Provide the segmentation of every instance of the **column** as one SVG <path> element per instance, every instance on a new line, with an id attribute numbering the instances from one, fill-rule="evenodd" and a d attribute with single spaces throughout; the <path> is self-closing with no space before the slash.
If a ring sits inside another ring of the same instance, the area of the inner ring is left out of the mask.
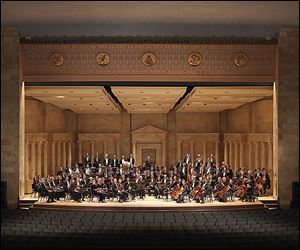
<path id="1" fill-rule="evenodd" d="M 166 145 L 167 141 L 165 140 L 163 141 L 162 142 L 162 162 L 163 166 L 166 166 Z"/>
<path id="2" fill-rule="evenodd" d="M 135 160 L 135 162 L 137 162 L 136 155 L 136 141 L 132 141 L 132 153 L 133 157 Z"/>
<path id="3" fill-rule="evenodd" d="M 228 146 L 226 141 L 224 141 L 224 160 L 226 166 L 228 163 Z"/>
<path id="4" fill-rule="evenodd" d="M 272 142 L 268 142 L 268 170 L 272 170 L 273 168 L 272 159 L 273 161 L 272 147 L 272 145 L 273 147 Z"/>
<path id="5" fill-rule="evenodd" d="M 117 141 L 116 144 L 116 153 L 119 158 L 121 158 L 120 147 L 121 143 L 120 145 L 120 141 Z"/>
<path id="6" fill-rule="evenodd" d="M 177 151 L 178 157 L 177 157 L 179 161 L 182 157 L 181 152 L 181 145 L 182 141 L 180 140 L 178 140 L 177 143 Z"/>
<path id="7" fill-rule="evenodd" d="M 243 144 L 244 143 L 240 142 L 240 162 L 239 167 L 242 168 L 244 163 L 243 160 L 244 162 L 243 157 Z"/>
<path id="8" fill-rule="evenodd" d="M 62 144 L 62 161 L 60 166 L 58 167 L 62 167 L 65 168 L 66 166 L 66 141 L 63 141 Z"/>
<path id="9" fill-rule="evenodd" d="M 107 141 L 103 141 L 104 155 L 107 154 L 108 154 L 108 145 Z"/>
<path id="10" fill-rule="evenodd" d="M 218 162 L 219 164 L 219 142 L 215 142 L 215 154 L 216 166 Z"/>
<path id="11" fill-rule="evenodd" d="M 72 141 L 69 141 L 68 144 L 68 157 L 67 166 L 70 167 L 71 167 L 72 161 Z"/>
<path id="12" fill-rule="evenodd" d="M 259 157 L 258 152 L 259 152 L 258 149 L 258 144 L 259 146 L 258 142 L 255 142 L 255 169 L 256 169 L 260 168 L 259 163 L 259 158 L 258 155 Z"/>
<path id="13" fill-rule="evenodd" d="M 78 162 L 81 163 L 82 163 L 82 154 L 81 149 L 82 151 L 81 147 L 82 149 L 81 145 L 82 147 L 81 142 L 82 141 L 78 141 Z"/>
<path id="14" fill-rule="evenodd" d="M 37 156 L 36 175 L 42 175 L 42 142 L 40 141 L 38 142 L 37 143 Z"/>
<path id="15" fill-rule="evenodd" d="M 52 175 L 55 174 L 56 164 L 56 141 L 52 141 L 52 147 L 51 151 L 52 155 L 51 162 L 51 173 Z M 47 177 L 46 175 L 45 177 Z"/>
<path id="16" fill-rule="evenodd" d="M 57 152 L 57 160 L 55 168 L 55 170 L 54 174 L 56 174 L 57 170 L 61 167 L 61 158 L 62 160 L 61 153 L 61 142 L 59 141 L 57 141 L 57 148 L 56 146 Z"/>
<path id="17" fill-rule="evenodd" d="M 29 177 L 29 170 L 30 164 L 29 159 L 30 149 L 30 145 L 28 140 L 25 144 L 25 193 L 30 193 L 29 182 L 30 184 Z"/>
<path id="18" fill-rule="evenodd" d="M 207 160 L 206 151 L 206 141 L 204 141 L 202 142 L 203 146 L 203 162 L 204 164 Z"/>
<path id="19" fill-rule="evenodd" d="M 233 141 L 230 141 L 229 144 L 230 144 L 229 157 L 230 160 L 229 161 L 231 166 L 231 168 L 234 163 L 234 151 L 233 146 L 234 148 Z"/>
<path id="20" fill-rule="evenodd" d="M 235 159 L 234 164 L 234 169 L 237 170 L 238 168 L 238 142 L 235 141 L 234 144 L 235 151 L 233 152 L 235 152 L 234 155 L 234 161 Z"/>
<path id="21" fill-rule="evenodd" d="M 261 168 L 263 168 L 267 169 L 267 167 L 265 163 L 265 144 L 262 140 L 261 145 Z"/>
<path id="22" fill-rule="evenodd" d="M 36 144 L 35 142 L 31 142 L 31 160 L 30 173 L 29 177 L 30 181 L 32 180 L 36 173 L 35 171 L 36 167 L 36 159 L 35 144 Z"/>
<path id="23" fill-rule="evenodd" d="M 94 161 L 94 142 L 92 141 L 90 141 L 91 153 L 91 163 L 95 162 Z"/>
<path id="24" fill-rule="evenodd" d="M 193 163 L 194 161 L 194 141 L 190 141 L 190 149 L 191 159 Z"/>
<path id="25" fill-rule="evenodd" d="M 43 167 L 43 177 L 46 177 L 48 173 L 48 143 L 46 140 L 44 143 L 44 150 L 43 154 L 44 158 Z"/>
<path id="26" fill-rule="evenodd" d="M 248 170 L 252 170 L 253 169 L 252 166 L 252 142 L 248 142 Z"/>

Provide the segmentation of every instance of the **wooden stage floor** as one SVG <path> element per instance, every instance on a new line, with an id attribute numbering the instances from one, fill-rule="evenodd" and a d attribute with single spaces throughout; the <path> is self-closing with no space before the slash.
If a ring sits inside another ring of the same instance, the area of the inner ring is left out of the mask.
<path id="1" fill-rule="evenodd" d="M 95 211 L 213 211 L 236 210 L 242 210 L 265 209 L 264 203 L 259 200 L 254 202 L 243 202 L 237 199 L 234 201 L 228 201 L 227 203 L 215 201 L 211 202 L 207 201 L 203 204 L 197 203 L 193 201 L 191 202 L 187 201 L 184 203 L 177 203 L 169 199 L 168 201 L 164 199 L 157 199 L 152 196 L 146 196 L 146 198 L 142 200 L 137 198 L 135 201 L 123 202 L 113 201 L 108 201 L 105 203 L 99 203 L 96 197 L 92 202 L 86 201 L 80 203 L 72 201 L 65 201 L 61 200 L 56 202 L 49 203 L 45 200 L 41 201 L 37 201 L 37 198 L 31 198 L 27 197 L 26 199 L 34 202 L 30 209 L 65 210 Z M 262 197 L 265 199 L 267 197 Z"/>

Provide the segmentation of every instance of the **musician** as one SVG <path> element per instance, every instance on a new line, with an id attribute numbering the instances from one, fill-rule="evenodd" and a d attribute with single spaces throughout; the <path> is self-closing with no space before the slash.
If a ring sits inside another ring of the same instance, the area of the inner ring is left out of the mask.
<path id="1" fill-rule="evenodd" d="M 63 167 L 60 167 L 60 168 L 57 173 L 56 175 L 58 176 L 62 176 L 64 171 L 63 172 Z"/>
<path id="2" fill-rule="evenodd" d="M 118 169 L 119 165 L 119 160 L 118 160 L 116 155 L 114 153 L 113 158 L 113 160 L 111 162 L 113 168 L 113 172 L 115 172 L 116 173 Z"/>
<path id="3" fill-rule="evenodd" d="M 81 172 L 79 167 L 77 163 L 76 165 L 76 169 L 75 167 L 74 173 L 80 174 L 79 173 Z"/>
<path id="4" fill-rule="evenodd" d="M 85 154 L 87 155 L 83 158 L 83 162 L 84 166 L 86 166 L 90 164 L 91 162 L 91 158 L 90 158 L 88 153 Z"/>
<path id="5" fill-rule="evenodd" d="M 204 186 L 203 184 L 204 192 L 203 191 L 200 195 L 200 200 L 203 205 L 204 203 L 204 198 L 208 195 L 212 195 L 212 188 L 210 183 L 205 177 L 204 182 Z"/>
<path id="6" fill-rule="evenodd" d="M 184 159 L 183 163 L 187 164 L 191 164 L 192 163 L 191 156 L 187 153 L 185 158 Z"/>
<path id="7" fill-rule="evenodd" d="M 107 154 L 105 154 L 103 162 L 103 166 L 104 166 L 108 167 L 111 163 L 110 158 L 109 160 L 109 155 Z"/>
<path id="8" fill-rule="evenodd" d="M 94 164 L 96 167 L 100 166 L 98 165 L 102 163 L 101 162 L 100 158 L 99 153 L 96 153 L 95 157 L 94 158 Z"/>
<path id="9" fill-rule="evenodd" d="M 245 179 L 243 180 L 245 180 L 244 187 L 245 192 L 244 193 L 241 197 L 240 199 L 243 201 L 253 201 L 255 200 L 254 193 L 254 189 L 255 183 L 253 178 L 251 179 L 247 179 L 249 178 Z"/>
<path id="10" fill-rule="evenodd" d="M 212 165 L 215 164 L 216 164 L 215 157 L 212 153 L 208 159 L 208 163 L 209 161 Z"/>
<path id="11" fill-rule="evenodd" d="M 130 167 L 133 167 L 135 163 L 135 159 L 134 159 L 132 154 L 130 154 L 128 159 L 126 160 L 130 163 Z"/>
<path id="12" fill-rule="evenodd" d="M 271 188 L 271 182 L 269 174 L 265 171 L 261 174 L 264 176 L 265 176 L 265 181 L 263 185 L 263 193 L 267 195 L 268 195 Z"/>
<path id="13" fill-rule="evenodd" d="M 147 159 L 145 163 L 145 170 L 150 170 L 153 163 L 152 162 L 149 155 L 148 157 L 147 155 Z"/>
<path id="14" fill-rule="evenodd" d="M 194 164 L 193 170 L 194 169 L 196 173 L 197 171 L 197 174 L 199 174 L 202 163 L 202 158 L 200 154 L 198 154 Z"/>
<path id="15" fill-rule="evenodd" d="M 73 198 L 73 200 L 78 202 L 82 202 L 81 198 L 82 196 L 80 192 L 79 193 L 80 188 L 77 185 L 77 183 L 75 179 L 71 179 L 70 188 L 70 195 L 72 200 Z"/>
<path id="16" fill-rule="evenodd" d="M 136 191 L 138 191 L 138 195 L 139 195 L 141 199 L 144 199 L 145 195 L 145 181 L 143 180 L 143 176 L 139 176 L 138 178 L 137 185 L 138 190 Z"/>
<path id="17" fill-rule="evenodd" d="M 232 202 L 234 200 L 233 196 L 234 190 L 233 181 L 231 178 L 225 187 L 226 191 L 224 192 L 224 196 L 223 198 L 224 202 L 227 202 L 227 199 L 230 198 L 231 198 Z"/>
<path id="18" fill-rule="evenodd" d="M 179 196 L 177 200 L 177 203 L 184 203 L 184 199 L 188 192 L 188 186 L 187 186 L 185 181 L 183 178 L 179 193 Z"/>

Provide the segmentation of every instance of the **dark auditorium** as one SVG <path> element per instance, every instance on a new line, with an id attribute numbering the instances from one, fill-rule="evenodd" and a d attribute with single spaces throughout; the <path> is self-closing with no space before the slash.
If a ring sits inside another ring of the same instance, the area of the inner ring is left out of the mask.
<path id="1" fill-rule="evenodd" d="M 1 249 L 256 249 L 299 249 L 299 1 L 1 1 Z"/>

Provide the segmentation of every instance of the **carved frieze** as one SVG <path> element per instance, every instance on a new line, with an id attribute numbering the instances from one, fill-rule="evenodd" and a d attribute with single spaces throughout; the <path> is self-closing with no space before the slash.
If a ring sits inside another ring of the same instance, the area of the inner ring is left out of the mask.
<path id="1" fill-rule="evenodd" d="M 275 76 L 277 45 L 221 44 L 47 44 L 23 44 L 21 47 L 23 69 L 24 77 L 31 76 L 55 76 L 68 77 L 85 76 L 89 77 L 100 76 L 110 76 L 114 77 L 127 75 L 131 77 L 134 76 L 165 76 L 169 77 L 186 76 L 193 76 L 198 77 L 209 76 L 213 77 L 222 76 L 226 77 L 245 76 Z M 54 54 L 58 51 L 61 56 Z M 52 61 L 48 59 L 52 57 Z"/>

